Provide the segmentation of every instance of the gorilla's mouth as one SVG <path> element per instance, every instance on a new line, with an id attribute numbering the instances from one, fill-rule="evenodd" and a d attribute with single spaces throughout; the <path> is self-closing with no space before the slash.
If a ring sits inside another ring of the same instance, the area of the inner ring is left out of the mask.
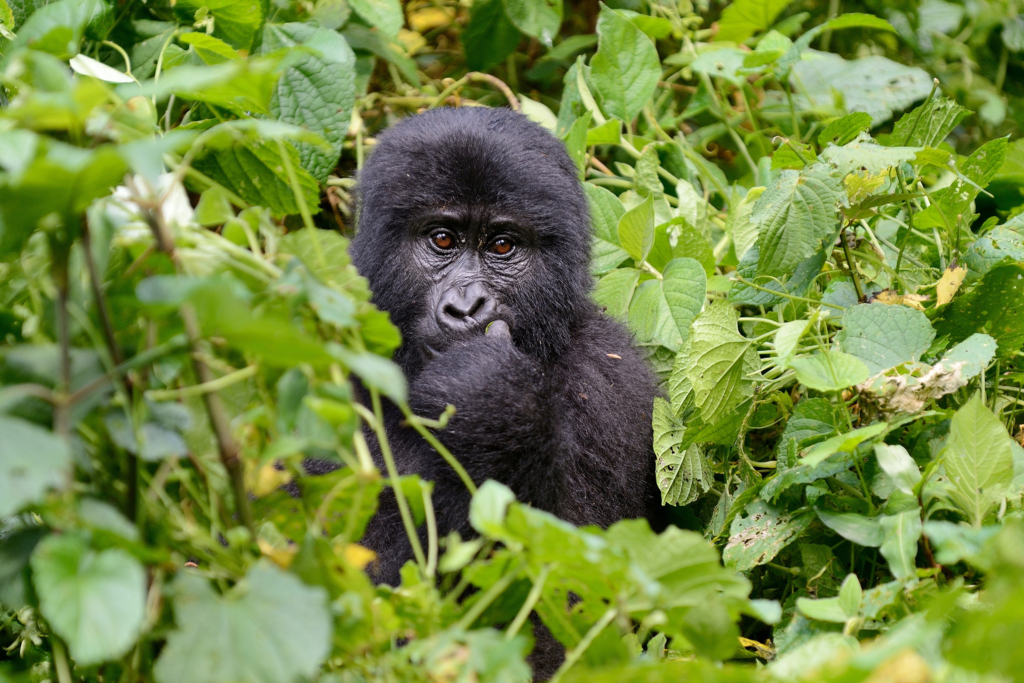
<path id="1" fill-rule="evenodd" d="M 417 347 L 421 360 L 429 361 L 437 358 L 443 354 L 452 346 L 461 342 L 468 341 L 486 335 L 511 336 L 510 322 L 504 318 L 491 319 L 486 325 L 474 325 L 471 329 L 460 332 L 433 329 L 430 334 L 421 335 Z"/>

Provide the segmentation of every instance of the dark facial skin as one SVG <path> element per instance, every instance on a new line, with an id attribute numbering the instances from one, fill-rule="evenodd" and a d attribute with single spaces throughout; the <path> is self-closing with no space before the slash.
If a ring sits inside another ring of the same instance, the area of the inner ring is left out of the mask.
<path id="1" fill-rule="evenodd" d="M 426 299 L 427 315 L 423 316 L 419 335 L 423 343 L 421 350 L 427 357 L 434 357 L 446 350 L 452 342 L 482 334 L 487 330 L 510 333 L 515 324 L 514 310 L 509 304 L 509 293 L 530 269 L 536 254 L 535 230 L 512 217 L 486 208 L 448 207 L 427 212 L 410 226 L 408 239 L 412 260 L 430 284 Z"/>

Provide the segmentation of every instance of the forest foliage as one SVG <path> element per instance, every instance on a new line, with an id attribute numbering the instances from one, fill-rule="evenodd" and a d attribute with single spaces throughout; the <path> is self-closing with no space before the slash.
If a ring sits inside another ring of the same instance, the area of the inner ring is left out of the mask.
<path id="1" fill-rule="evenodd" d="M 533 611 L 567 648 L 558 681 L 1012 681 L 1024 676 L 1024 360 L 1024 101 L 1024 17 L 1011 0 L 819 3 L 803 0 L 669 1 L 429 0 L 0 0 L 0 676 L 0 681 L 150 680 L 158 682 L 528 681 Z M 477 482 L 470 514 L 478 538 L 438 537 L 429 482 L 396 473 L 382 428 L 382 400 L 404 408 L 409 424 L 434 443 L 446 417 L 408 412 L 404 376 L 389 359 L 402 340 L 348 260 L 355 176 L 379 131 L 404 116 L 436 106 L 512 106 L 563 139 L 584 183 L 593 219 L 594 300 L 630 328 L 663 382 L 652 420 L 658 484 L 674 526 L 656 535 L 642 519 L 582 530 L 520 503 L 498 482 Z M 385 486 L 394 488 L 408 526 L 428 529 L 397 587 L 373 586 L 362 569 L 375 558 L 358 542 Z M 300 462 L 311 455 L 346 465 L 325 477 L 303 477 Z M 371 434 L 389 461 L 380 473 L 369 458 Z M 368 406 L 353 399 L 352 376 L 369 390 Z"/>

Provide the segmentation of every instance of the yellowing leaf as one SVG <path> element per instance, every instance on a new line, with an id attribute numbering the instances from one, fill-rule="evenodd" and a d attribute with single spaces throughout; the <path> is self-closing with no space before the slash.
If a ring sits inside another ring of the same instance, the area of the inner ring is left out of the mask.
<path id="1" fill-rule="evenodd" d="M 422 34 L 439 27 L 445 26 L 453 21 L 453 17 L 446 11 L 438 7 L 428 6 L 421 9 L 409 12 L 407 19 L 412 30 Z M 398 39 L 402 39 L 400 31 Z"/>
<path id="2" fill-rule="evenodd" d="M 876 295 L 871 301 L 873 303 L 880 303 L 888 305 L 904 305 L 920 311 L 925 311 L 922 303 L 930 298 L 926 295 L 906 294 L 901 295 L 890 289 L 886 289 Z"/>
<path id="3" fill-rule="evenodd" d="M 291 480 L 291 475 L 286 471 L 275 468 L 274 463 L 270 462 L 262 466 L 254 473 L 250 473 L 251 481 L 251 489 L 253 494 L 258 497 L 262 497 L 274 491 Z"/>
<path id="4" fill-rule="evenodd" d="M 378 558 L 375 552 L 361 545 L 354 543 L 348 543 L 341 552 L 347 562 L 359 570 L 363 569 L 371 562 Z"/>
<path id="5" fill-rule="evenodd" d="M 967 273 L 967 268 L 963 266 L 948 267 L 936 285 L 937 299 L 937 305 L 941 306 L 951 301 L 961 285 Z"/>
<path id="6" fill-rule="evenodd" d="M 299 549 L 297 545 L 282 547 L 275 546 L 266 540 L 259 538 L 257 543 L 262 555 L 267 557 L 283 569 L 288 569 L 291 565 L 293 560 Z"/>

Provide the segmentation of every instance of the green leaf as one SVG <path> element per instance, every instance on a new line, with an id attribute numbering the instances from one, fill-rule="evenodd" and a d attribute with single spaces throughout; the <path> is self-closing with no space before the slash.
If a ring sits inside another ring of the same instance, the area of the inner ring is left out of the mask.
<path id="1" fill-rule="evenodd" d="M 725 224 L 725 231 L 732 239 L 737 257 L 741 259 L 751 247 L 756 243 L 758 235 L 758 228 L 751 218 L 755 204 L 766 189 L 762 187 L 754 187 L 749 190 L 742 200 L 733 203 Z"/>
<path id="2" fill-rule="evenodd" d="M 841 146 L 853 141 L 861 132 L 871 129 L 872 120 L 870 115 L 864 112 L 853 112 L 830 122 L 818 136 L 818 143 L 823 149 L 830 143 Z"/>
<path id="3" fill-rule="evenodd" d="M 951 343 L 963 341 L 975 333 L 983 332 L 995 339 L 997 345 L 997 356 L 1004 358 L 1010 356 L 1024 344 L 1024 265 L 1015 263 L 993 267 L 970 292 L 956 299 L 944 309 L 935 326 L 938 336 L 948 336 Z"/>
<path id="4" fill-rule="evenodd" d="M 759 254 L 757 272 L 758 276 L 778 276 L 791 274 L 798 264 L 818 252 L 835 233 L 838 225 L 837 203 L 843 195 L 839 181 L 831 175 L 827 166 L 815 164 L 802 173 L 795 171 L 783 171 L 776 182 L 763 193 L 754 205 L 752 221 L 759 226 Z"/>
<path id="5" fill-rule="evenodd" d="M 100 0 L 59 0 L 38 8 L 17 31 L 17 37 L 4 52 L 9 55 L 20 48 L 27 47 L 52 54 L 62 59 L 66 59 L 77 54 L 86 28 L 90 23 L 100 20 L 111 8 Z"/>
<path id="6" fill-rule="evenodd" d="M 929 348 L 935 336 L 935 331 L 924 313 L 908 306 L 874 303 L 857 305 L 847 310 L 843 317 L 844 329 L 836 336 L 843 351 L 860 359 L 865 364 L 872 375 L 907 362 L 917 361 Z"/>
<path id="7" fill-rule="evenodd" d="M 628 123 L 634 119 L 653 94 L 661 74 L 660 62 L 654 44 L 634 24 L 603 4 L 598 19 L 599 48 L 590 63 L 590 79 L 604 113 Z"/>
<path id="8" fill-rule="evenodd" d="M 190 24 L 195 20 L 195 12 L 206 7 L 214 20 L 214 36 L 223 40 L 236 48 L 247 50 L 251 48 L 254 37 L 263 21 L 262 6 L 260 0 L 179 0 L 174 6 L 182 20 Z"/>
<path id="9" fill-rule="evenodd" d="M 913 161 L 921 149 L 916 147 L 889 147 L 880 145 L 871 140 L 855 140 L 842 146 L 830 145 L 822 152 L 821 159 L 832 167 L 842 178 L 851 173 L 878 175 L 905 162 Z"/>
<path id="10" fill-rule="evenodd" d="M 921 473 L 916 463 L 902 446 L 877 443 L 873 448 L 880 467 L 889 477 L 900 491 L 908 494 L 912 494 L 916 485 L 921 481 Z"/>
<path id="11" fill-rule="evenodd" d="M 591 118 L 591 114 L 588 110 L 583 116 L 577 119 L 563 137 L 566 144 L 566 148 L 577 169 L 578 176 L 583 180 L 585 174 L 587 133 Z M 521 101 L 524 114 L 532 118 L 527 109 L 533 107 L 544 112 L 544 116 L 548 119 L 547 126 L 552 132 L 557 126 L 557 120 L 549 109 L 539 102 L 523 97 Z M 542 121 L 536 121 L 544 125 Z"/>
<path id="12" fill-rule="evenodd" d="M 225 42 L 211 35 L 194 32 L 177 37 L 179 41 L 190 46 L 206 64 L 218 64 L 222 62 L 241 58 L 239 52 Z"/>
<path id="13" fill-rule="evenodd" d="M 635 207 L 622 214 L 617 227 L 619 242 L 628 254 L 638 263 L 646 259 L 653 245 L 655 229 L 653 196 L 649 195 L 646 199 Z"/>
<path id="14" fill-rule="evenodd" d="M 974 242 L 963 256 L 963 262 L 969 268 L 968 281 L 973 280 L 983 275 L 1002 262 L 1017 262 L 1024 261 L 1024 235 L 1014 230 L 1000 226 L 983 235 Z"/>
<path id="15" fill-rule="evenodd" d="M 597 305 L 605 308 L 607 316 L 618 319 L 624 319 L 626 315 L 640 276 L 640 272 L 631 268 L 613 270 L 599 280 L 591 296 Z"/>
<path id="16" fill-rule="evenodd" d="M 873 518 L 853 513 L 837 513 L 822 509 L 816 509 L 816 513 L 823 524 L 844 538 L 859 545 L 867 547 L 879 547 L 884 539 L 883 530 L 879 523 L 879 518 Z"/>
<path id="17" fill-rule="evenodd" d="M 370 25 L 378 28 L 387 37 L 393 39 L 397 37 L 399 30 L 404 26 L 404 13 L 399 0 L 348 0 L 353 10 Z"/>
<path id="18" fill-rule="evenodd" d="M 917 545 L 922 533 L 922 524 L 920 516 L 920 510 L 916 508 L 894 515 L 881 517 L 879 521 L 883 532 L 883 541 L 880 547 L 881 553 L 888 563 L 890 571 L 896 579 L 905 581 L 916 577 L 916 563 Z"/>
<path id="19" fill-rule="evenodd" d="M 198 170 L 220 184 L 230 189 L 249 204 L 268 207 L 275 216 L 298 214 L 298 208 L 278 146 L 274 141 L 251 143 L 243 141 L 222 149 L 209 149 L 194 161 L 193 166 Z M 319 211 L 319 188 L 315 179 L 301 166 L 298 152 L 289 142 L 284 144 L 300 189 L 311 212 Z"/>
<path id="20" fill-rule="evenodd" d="M 774 338 L 774 345 L 777 366 L 783 368 L 789 367 L 798 348 L 800 340 L 809 327 L 810 321 L 806 320 L 796 320 L 784 324 L 777 329 Z"/>
<path id="21" fill-rule="evenodd" d="M 663 270 L 663 278 L 661 282 L 663 293 L 682 340 L 680 346 L 688 340 L 691 325 L 703 308 L 706 292 L 706 277 L 703 266 L 692 258 L 676 258 L 669 262 Z"/>
<path id="22" fill-rule="evenodd" d="M 0 415 L 0 433 L 4 434 L 0 442 L 0 519 L 11 516 L 25 506 L 40 501 L 48 489 L 62 487 L 70 482 L 71 452 L 66 442 L 52 433 L 24 420 Z"/>
<path id="23" fill-rule="evenodd" d="M 770 561 L 784 548 L 798 538 L 814 519 L 813 514 L 803 513 L 788 513 L 759 499 L 747 505 L 745 510 L 733 520 L 730 529 L 730 536 L 723 553 L 723 562 L 738 571 L 746 571 Z"/>
<path id="24" fill-rule="evenodd" d="M 939 363 L 944 366 L 949 367 L 960 363 L 964 364 L 960 367 L 961 378 L 970 379 L 979 375 L 985 370 L 994 358 L 996 350 L 996 341 L 988 335 L 976 333 L 947 351 Z"/>
<path id="25" fill-rule="evenodd" d="M 587 198 L 595 235 L 599 238 L 615 245 L 619 245 L 618 229 L 619 221 L 626 210 L 619 198 L 607 189 L 593 185 L 585 182 L 583 186 Z M 624 258 L 629 258 L 627 254 Z"/>
<path id="26" fill-rule="evenodd" d="M 682 344 L 682 336 L 673 318 L 661 282 L 655 279 L 643 282 L 637 289 L 629 308 L 628 317 L 629 327 L 640 344 L 648 345 L 659 344 L 676 352 Z"/>
<path id="27" fill-rule="evenodd" d="M 474 529 L 484 535 L 495 535 L 499 533 L 504 525 L 509 505 L 515 501 L 515 494 L 506 486 L 492 479 L 487 479 L 474 495 L 470 504 L 469 519 Z"/>
<path id="28" fill-rule="evenodd" d="M 792 0 L 737 0 L 724 9 L 718 24 L 718 31 L 715 35 L 715 41 L 728 41 L 741 43 L 757 33 L 763 32 L 772 26 L 779 14 L 790 4 Z"/>
<path id="29" fill-rule="evenodd" d="M 799 597 L 796 602 L 796 606 L 800 613 L 811 619 L 833 623 L 845 623 L 849 618 L 840 599 L 836 597 L 832 598 L 814 599 Z"/>
<path id="30" fill-rule="evenodd" d="M 56 632 L 67 642 L 72 656 L 79 666 L 88 666 L 119 658 L 127 652 L 139 637 L 144 618 L 147 587 L 145 570 L 137 560 L 122 549 L 109 549 L 98 553 L 90 550 L 81 538 L 66 534 L 49 536 L 38 545 L 32 556 L 33 584 L 39 596 L 41 612 Z"/>
<path id="31" fill-rule="evenodd" d="M 601 144 L 618 144 L 621 139 L 621 130 L 622 122 L 617 119 L 610 119 L 603 124 L 590 129 L 587 134 L 586 146 L 591 146 Z"/>
<path id="32" fill-rule="evenodd" d="M 692 384 L 696 403 L 705 422 L 711 424 L 727 414 L 745 399 L 753 395 L 754 375 L 760 371 L 760 362 L 752 342 L 737 332 L 738 312 L 725 301 L 716 301 L 694 320 L 690 333 L 690 355 L 688 360 L 687 375 Z"/>
<path id="33" fill-rule="evenodd" d="M 562 3 L 551 0 L 503 0 L 506 16 L 517 29 L 527 35 L 537 38 L 548 47 L 552 45 L 554 38 L 558 35 L 562 20 Z"/>
<path id="34" fill-rule="evenodd" d="M 937 147 L 970 112 L 953 100 L 940 96 L 932 98 L 900 118 L 895 124 L 891 138 L 894 144 L 913 147 Z"/>
<path id="35" fill-rule="evenodd" d="M 928 96 L 932 88 L 932 77 L 924 69 L 902 65 L 883 56 L 873 55 L 850 61 L 832 53 L 814 53 L 813 59 L 805 59 L 795 62 L 792 69 L 791 82 L 796 93 L 795 99 L 808 101 L 811 106 L 835 108 L 838 93 L 848 112 L 861 111 L 872 116 L 872 125 L 878 125 L 890 119 L 895 111 L 899 111 Z M 812 32 L 807 32 L 794 46 L 793 52 L 804 46 L 801 41 L 813 37 Z M 869 17 L 880 24 L 872 28 L 892 28 L 887 22 L 876 17 Z"/>
<path id="36" fill-rule="evenodd" d="M 407 384 L 404 375 L 399 367 L 390 360 L 374 353 L 366 352 L 355 352 L 333 343 L 328 345 L 328 350 L 330 354 L 339 360 L 360 377 L 367 386 L 378 390 L 396 403 L 403 404 L 407 397 Z"/>
<path id="37" fill-rule="evenodd" d="M 216 594 L 206 579 L 186 571 L 174 582 L 174 613 L 178 628 L 171 633 L 153 668 L 157 683 L 220 683 L 224 681 L 258 681 L 262 683 L 286 683 L 315 676 L 331 648 L 332 619 L 327 607 L 327 594 L 322 588 L 304 585 L 298 578 L 262 561 L 251 568 L 242 582 L 224 596 Z"/>
<path id="38" fill-rule="evenodd" d="M 924 533 L 935 552 L 936 562 L 945 565 L 951 565 L 966 559 L 975 560 L 982 555 L 986 543 L 1000 531 L 1001 525 L 994 525 L 976 528 L 960 523 L 945 521 L 930 520 L 924 523 Z"/>
<path id="39" fill-rule="evenodd" d="M 473 3 L 468 24 L 461 34 L 461 39 L 465 50 L 468 69 L 478 71 L 486 71 L 502 63 L 515 49 L 521 38 L 520 32 L 507 18 L 502 0 L 481 0 Z"/>
<path id="40" fill-rule="evenodd" d="M 835 392 L 863 382 L 870 376 L 868 368 L 861 360 L 849 354 L 834 352 L 820 352 L 808 357 L 794 358 L 789 365 L 795 370 L 797 380 L 809 388 L 823 392 Z"/>
<path id="41" fill-rule="evenodd" d="M 320 182 L 324 181 L 337 164 L 343 142 L 349 127 L 355 99 L 355 56 L 348 44 L 337 32 L 302 23 L 268 24 L 263 29 L 263 50 L 268 51 L 300 45 L 313 53 L 298 53 L 298 61 L 290 66 L 279 78 L 270 106 L 272 115 L 279 120 L 320 134 L 330 147 L 329 151 L 305 142 L 296 142 L 301 166 Z"/>
<path id="42" fill-rule="evenodd" d="M 813 446 L 804 456 L 801 460 L 802 464 L 814 466 L 822 462 L 837 452 L 852 453 L 865 441 L 874 440 L 888 431 L 889 427 L 888 423 L 882 422 L 878 422 L 832 437 Z"/>
<path id="43" fill-rule="evenodd" d="M 1001 420 L 995 416 L 977 394 L 953 415 L 943 463 L 951 485 L 950 497 L 976 528 L 980 527 L 987 514 L 1001 499 L 1013 478 L 1013 461 L 1010 438 Z"/>
<path id="44" fill-rule="evenodd" d="M 682 443 L 686 427 L 675 416 L 669 403 L 660 397 L 655 399 L 653 419 L 654 447 L 656 459 L 656 478 L 661 494 L 662 505 L 687 505 L 696 500 L 711 487 L 713 479 L 712 467 L 699 447 L 695 443 L 684 449 Z"/>
<path id="45" fill-rule="evenodd" d="M 958 216 L 967 216 L 972 203 L 982 189 L 993 180 L 1006 160 L 1008 147 L 1006 138 L 997 138 L 986 143 L 974 151 L 969 158 L 960 164 L 960 173 L 952 184 L 937 191 L 932 194 L 933 204 L 915 218 L 915 224 L 923 229 L 933 227 L 945 230 L 947 223 L 954 231 Z"/>

